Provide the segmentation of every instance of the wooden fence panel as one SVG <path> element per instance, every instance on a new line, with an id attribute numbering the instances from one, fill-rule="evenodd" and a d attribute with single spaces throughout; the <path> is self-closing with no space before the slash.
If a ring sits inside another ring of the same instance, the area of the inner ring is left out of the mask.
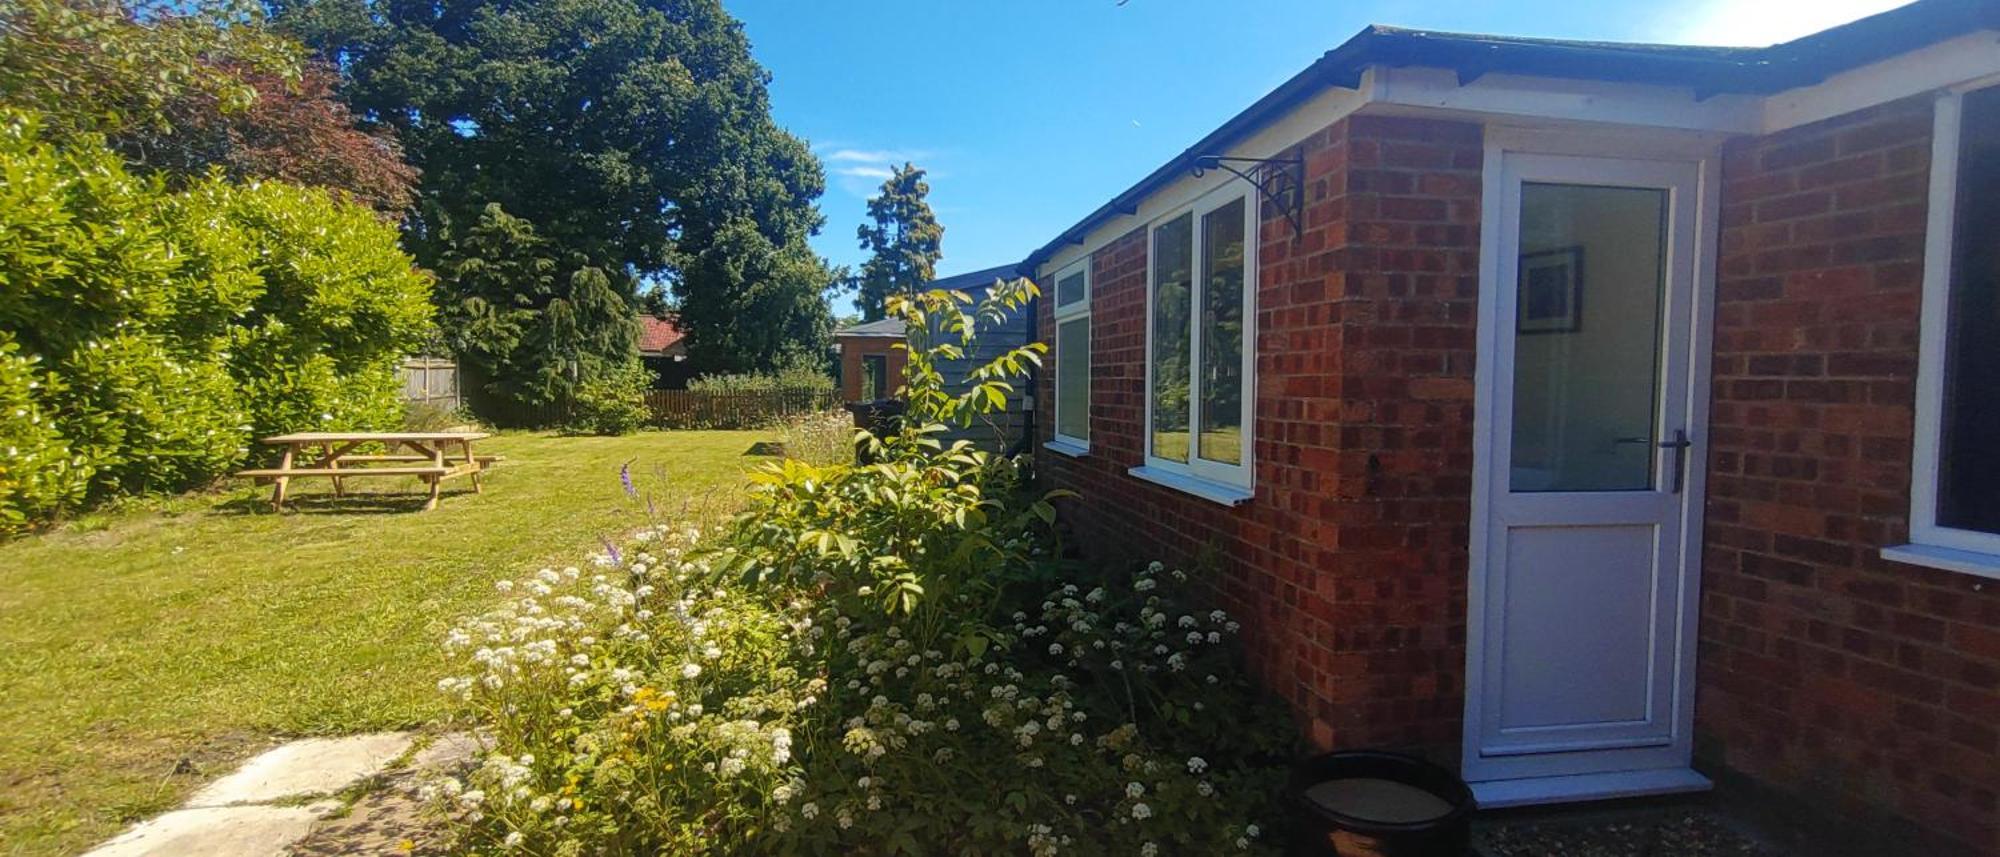
<path id="1" fill-rule="evenodd" d="M 432 404 L 449 409 L 457 409 L 463 404 L 458 368 L 455 361 L 447 358 L 415 356 L 406 358 L 400 368 L 405 399 L 412 402 Z"/>

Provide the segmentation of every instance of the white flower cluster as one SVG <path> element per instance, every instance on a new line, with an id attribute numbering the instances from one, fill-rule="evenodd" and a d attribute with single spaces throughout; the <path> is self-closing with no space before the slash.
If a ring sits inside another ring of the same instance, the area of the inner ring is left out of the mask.
<path id="1" fill-rule="evenodd" d="M 689 854 L 711 847 L 715 818 L 762 819 L 745 829 L 867 843 L 893 832 L 912 812 L 932 812 L 953 782 L 1024 784 L 994 795 L 970 788 L 963 799 L 1007 801 L 1005 832 L 1029 855 L 1095 853 L 1118 841 L 1121 853 L 1157 854 L 1198 824 L 1213 845 L 1249 848 L 1256 828 L 1226 821 L 1241 801 L 1229 755 L 1170 753 L 1143 737 L 1138 723 L 1151 722 L 1133 686 L 1198 712 L 1226 678 L 1224 644 L 1239 628 L 1223 611 L 1181 611 L 1168 602 L 1170 584 L 1185 577 L 1155 563 L 1125 587 L 1062 586 L 1041 601 L 1040 610 L 989 623 L 928 625 L 918 617 L 849 611 L 802 588 L 783 603 L 716 586 L 741 570 L 729 556 L 696 552 L 697 531 L 656 526 L 576 567 L 548 569 L 498 585 L 503 604 L 450 630 L 443 644 L 459 670 L 439 685 L 492 731 L 492 747 L 470 773 L 434 784 L 432 798 L 503 853 L 590 853 L 591 834 L 644 818 L 650 836 L 683 829 Z"/>
<path id="2" fill-rule="evenodd" d="M 732 654 L 746 633 L 776 640 L 788 631 L 804 633 L 812 627 L 801 604 L 782 615 L 747 605 L 739 595 L 712 588 L 713 570 L 694 550 L 701 533 L 691 529 L 655 526 L 633 536 L 627 551 L 609 550 L 592 558 L 589 568 L 544 569 L 524 579 L 496 584 L 505 602 L 449 631 L 443 648 L 465 670 L 438 683 L 441 690 L 459 699 L 493 734 L 494 746 L 463 779 L 445 778 L 431 785 L 431 798 L 463 822 L 499 822 L 506 848 L 561 835 L 606 801 L 699 813 L 699 808 L 678 806 L 683 794 L 647 794 L 640 784 L 697 783 L 709 799 L 727 801 L 739 788 L 784 805 L 806 790 L 794 771 L 794 738 L 789 715 L 813 703 L 825 683 L 816 679 L 728 693 L 723 687 L 743 656 Z"/>
<path id="3" fill-rule="evenodd" d="M 1221 643 L 1239 629 L 1224 611 L 1170 615 L 1159 584 L 1168 574 L 1157 564 L 1139 573 L 1129 594 L 1067 585 L 1047 595 L 1038 617 L 1016 612 L 1011 625 L 981 631 L 981 645 L 956 647 L 953 654 L 919 644 L 895 624 L 825 606 L 804 639 L 832 637 L 851 670 L 835 666 L 837 709 L 850 712 L 841 723 L 841 746 L 865 775 L 831 789 L 818 783 L 797 807 L 797 818 L 808 821 L 829 812 L 839 828 L 883 829 L 874 814 L 908 812 L 936 797 L 921 790 L 987 740 L 1006 748 L 1019 773 L 987 775 L 1032 783 L 1052 776 L 1080 786 L 1098 771 L 1118 771 L 1129 777 L 1084 800 L 1112 811 L 1109 820 L 1156 837 L 1168 832 L 1159 825 L 1184 823 L 1186 802 L 1219 800 L 1208 761 L 1201 756 L 1154 757 L 1132 723 L 1104 722 L 1083 708 L 1077 693 L 1085 684 L 1115 681 L 1122 670 L 1178 681 L 1221 682 L 1215 672 L 1191 673 L 1198 665 L 1221 669 Z M 1026 825 L 1022 834 L 1028 854 L 1054 855 L 1095 848 L 1103 833 L 1072 812 Z M 1053 668 L 1028 676 L 1018 664 L 1023 653 Z M 1062 796 L 1063 806 L 1077 807 L 1080 795 L 1072 791 Z M 964 775 L 982 777 L 977 767 Z"/>

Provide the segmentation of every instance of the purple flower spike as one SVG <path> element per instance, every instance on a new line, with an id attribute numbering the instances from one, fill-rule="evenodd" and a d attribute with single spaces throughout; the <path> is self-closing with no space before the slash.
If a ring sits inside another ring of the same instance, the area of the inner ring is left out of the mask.
<path id="1" fill-rule="evenodd" d="M 632 477 L 630 467 L 632 459 L 622 464 L 619 471 L 621 484 L 628 497 L 637 497 L 638 493 Z"/>
<path id="2" fill-rule="evenodd" d="M 608 538 L 600 536 L 600 541 L 606 549 L 608 555 L 611 561 L 614 566 L 622 566 L 622 554 L 617 545 Z"/>

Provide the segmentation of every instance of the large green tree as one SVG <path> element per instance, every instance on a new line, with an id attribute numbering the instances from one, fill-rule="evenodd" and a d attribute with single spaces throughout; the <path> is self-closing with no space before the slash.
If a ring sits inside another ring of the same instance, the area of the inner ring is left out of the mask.
<path id="1" fill-rule="evenodd" d="M 927 201 L 928 188 L 924 170 L 906 162 L 884 181 L 879 194 L 868 201 L 869 222 L 857 227 L 860 248 L 871 252 L 855 281 L 858 293 L 856 302 L 866 321 L 884 318 L 889 295 L 912 295 L 935 277 L 935 264 L 941 257 L 942 230 Z"/>
<path id="2" fill-rule="evenodd" d="M 418 206 L 406 225 L 407 244 L 420 261 L 441 272 L 440 299 L 448 327 L 507 393 L 531 403 L 560 403 L 595 370 L 625 365 L 634 347 L 629 332 L 641 292 L 658 284 L 671 289 L 688 330 L 691 359 L 707 369 L 763 369 L 795 351 L 824 349 L 830 323 L 823 296 L 832 276 L 805 243 L 823 221 L 814 203 L 825 187 L 821 167 L 804 142 L 781 129 L 771 119 L 766 72 L 753 60 L 740 25 L 714 0 L 437 0 L 273 0 L 277 20 L 345 74 L 342 91 L 355 113 L 393 127 L 422 176 Z M 608 296 L 625 306 L 622 319 L 600 310 Z"/>

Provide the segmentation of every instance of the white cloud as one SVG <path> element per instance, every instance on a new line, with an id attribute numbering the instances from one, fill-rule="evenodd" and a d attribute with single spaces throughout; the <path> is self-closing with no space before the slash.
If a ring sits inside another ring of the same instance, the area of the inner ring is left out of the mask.
<path id="1" fill-rule="evenodd" d="M 927 153 L 915 151 L 885 150 L 867 150 L 848 148 L 839 148 L 824 155 L 827 160 L 841 162 L 885 163 L 918 160 Z"/>
<path id="2" fill-rule="evenodd" d="M 1655 29 L 1663 42 L 1699 44 L 1761 46 L 1793 39 L 1906 4 L 1910 0 L 1699 0 L 1685 5 L 1667 5 Z"/>
<path id="3" fill-rule="evenodd" d="M 922 164 L 933 179 L 942 174 L 926 162 L 931 161 L 936 153 L 918 149 L 872 148 L 858 146 L 829 144 L 816 149 L 822 159 L 829 164 L 828 173 L 834 180 L 831 184 L 849 194 L 861 198 L 868 198 L 877 193 L 882 182 L 892 177 L 894 169 L 906 163 Z"/>

